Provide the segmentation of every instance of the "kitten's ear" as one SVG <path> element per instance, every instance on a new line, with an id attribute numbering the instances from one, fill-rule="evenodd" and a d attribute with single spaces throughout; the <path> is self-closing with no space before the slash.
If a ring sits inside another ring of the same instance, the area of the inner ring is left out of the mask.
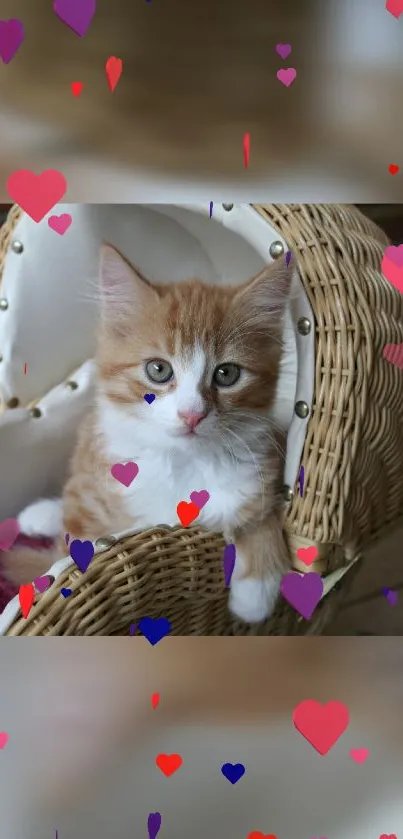
<path id="1" fill-rule="evenodd" d="M 101 309 L 103 321 L 118 331 L 121 325 L 127 322 L 127 318 L 140 317 L 155 304 L 158 299 L 158 291 L 136 271 L 122 255 L 112 246 L 104 244 L 101 249 L 100 280 L 102 305 Z"/>
<path id="2" fill-rule="evenodd" d="M 271 328 L 276 325 L 280 326 L 280 320 L 283 315 L 290 293 L 293 274 L 293 268 L 286 264 L 285 256 L 265 267 L 259 274 L 246 284 L 236 293 L 233 303 L 237 306 L 257 316 L 260 315 L 263 321 Z"/>

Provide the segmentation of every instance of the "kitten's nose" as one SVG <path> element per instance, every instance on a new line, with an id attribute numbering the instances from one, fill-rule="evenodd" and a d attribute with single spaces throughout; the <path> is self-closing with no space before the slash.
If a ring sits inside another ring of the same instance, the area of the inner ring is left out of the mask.
<path id="1" fill-rule="evenodd" d="M 207 413 L 205 412 L 194 412 L 178 411 L 178 415 L 192 432 L 200 422 L 206 417 Z"/>

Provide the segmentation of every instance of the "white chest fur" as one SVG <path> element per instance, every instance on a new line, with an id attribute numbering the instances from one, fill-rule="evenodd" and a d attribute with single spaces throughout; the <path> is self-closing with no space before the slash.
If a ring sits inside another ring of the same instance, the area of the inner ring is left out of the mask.
<path id="1" fill-rule="evenodd" d="M 134 525 L 141 528 L 163 524 L 171 526 L 178 524 L 177 504 L 181 501 L 190 501 L 190 494 L 194 491 L 207 490 L 211 497 L 198 515 L 197 522 L 204 528 L 220 532 L 234 526 L 237 521 L 237 513 L 247 500 L 259 492 L 260 479 L 253 463 L 236 461 L 228 454 L 224 453 L 220 456 L 210 454 L 206 451 L 194 458 L 182 452 L 168 454 L 149 450 L 134 458 L 139 468 L 138 474 L 129 488 L 122 487 L 126 509 L 133 518 Z"/>

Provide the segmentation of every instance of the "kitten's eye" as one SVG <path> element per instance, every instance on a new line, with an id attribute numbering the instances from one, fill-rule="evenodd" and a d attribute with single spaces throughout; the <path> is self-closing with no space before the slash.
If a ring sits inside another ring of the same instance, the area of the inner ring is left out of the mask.
<path id="1" fill-rule="evenodd" d="M 241 369 L 238 365 L 231 363 L 225 363 L 218 366 L 215 370 L 213 375 L 213 379 L 218 386 L 223 387 L 228 387 L 234 385 L 238 380 L 241 373 Z"/>
<path id="2" fill-rule="evenodd" d="M 154 359 L 146 364 L 145 370 L 148 377 L 152 382 L 159 383 L 165 383 L 171 379 L 173 375 L 173 370 L 171 365 L 166 361 L 159 359 Z"/>

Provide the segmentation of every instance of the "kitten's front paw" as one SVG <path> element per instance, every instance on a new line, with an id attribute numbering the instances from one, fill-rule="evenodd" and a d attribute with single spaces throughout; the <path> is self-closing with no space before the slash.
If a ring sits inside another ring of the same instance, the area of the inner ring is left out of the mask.
<path id="1" fill-rule="evenodd" d="M 18 522 L 22 533 L 28 536 L 35 537 L 43 536 L 51 538 L 55 538 L 61 535 L 62 531 L 63 518 L 62 503 L 61 499 L 40 499 L 27 507 L 22 511 L 18 517 Z"/>
<path id="2" fill-rule="evenodd" d="M 247 577 L 232 580 L 229 603 L 230 610 L 239 618 L 248 623 L 256 623 L 266 619 L 270 616 L 274 609 L 280 590 L 280 581 L 272 576 L 262 580 L 257 578 Z"/>

